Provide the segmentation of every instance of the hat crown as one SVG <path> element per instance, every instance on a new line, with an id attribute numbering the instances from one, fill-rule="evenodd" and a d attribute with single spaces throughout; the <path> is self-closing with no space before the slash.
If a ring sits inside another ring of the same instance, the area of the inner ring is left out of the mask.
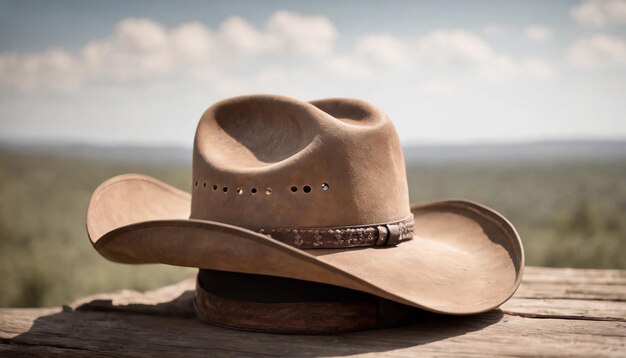
<path id="1" fill-rule="evenodd" d="M 198 125 L 194 143 L 191 218 L 216 221 L 243 227 L 258 228 L 286 228 L 329 227 L 378 224 L 401 220 L 411 216 L 404 160 L 398 136 L 391 122 L 383 112 L 366 102 L 350 99 L 325 99 L 308 103 L 285 97 L 269 95 L 257 95 L 231 98 L 214 104 L 203 115 Z"/>

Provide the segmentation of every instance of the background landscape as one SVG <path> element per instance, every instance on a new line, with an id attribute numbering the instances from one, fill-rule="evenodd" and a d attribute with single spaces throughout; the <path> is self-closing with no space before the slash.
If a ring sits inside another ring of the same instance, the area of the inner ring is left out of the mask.
<path id="1" fill-rule="evenodd" d="M 0 275 L 0 306 L 49 306 L 67 303 L 86 294 L 119 289 L 151 289 L 193 275 L 194 270 L 160 265 L 131 266 L 112 263 L 99 256 L 89 243 L 84 226 L 87 203 L 92 192 L 101 182 L 114 175 L 130 172 L 145 173 L 188 191 L 191 183 L 190 150 L 177 147 L 96 147 L 88 146 L 3 144 L 0 148 Z M 452 197 L 471 199 L 491 206 L 509 218 L 522 236 L 528 265 L 606 268 L 626 268 L 626 145 L 626 141 L 567 141 L 505 145 L 437 146 L 416 146 L 404 148 L 412 202 L 434 200 Z"/>
<path id="2" fill-rule="evenodd" d="M 220 99 L 256 93 L 278 94 L 301 100 L 341 97 L 364 100 L 383 110 L 393 122 L 404 148 L 412 202 L 457 197 L 481 202 L 501 212 L 515 224 L 523 239 L 528 265 L 626 269 L 626 0 L 577 0 L 527 1 L 507 0 L 441 1 L 395 0 L 223 1 L 177 0 L 84 1 L 70 0 L 0 0 L 0 292 L 0 306 L 49 306 L 67 303 L 87 294 L 120 289 L 150 289 L 192 275 L 194 270 L 152 265 L 133 267 L 108 262 L 91 248 L 84 225 L 89 196 L 101 182 L 117 174 L 132 172 L 147 174 L 187 191 L 191 183 L 191 142 L 201 113 Z"/>

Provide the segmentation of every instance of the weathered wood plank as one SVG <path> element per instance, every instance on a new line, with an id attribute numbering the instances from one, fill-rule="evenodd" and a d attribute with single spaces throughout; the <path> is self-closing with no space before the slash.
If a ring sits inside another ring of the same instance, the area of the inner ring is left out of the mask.
<path id="1" fill-rule="evenodd" d="M 69 308 L 87 311 L 110 311 L 133 312 L 166 316 L 195 317 L 195 311 L 193 306 L 195 283 L 195 277 L 183 280 L 178 283 L 142 293 L 137 291 L 129 290 L 123 290 L 110 293 L 97 294 L 82 298 L 69 305 Z"/>
<path id="2" fill-rule="evenodd" d="M 626 303 L 617 301 L 606 301 L 563 299 L 552 299 L 520 298 L 514 297 L 500 307 L 505 314 L 517 315 L 525 317 L 548 318 L 577 319 L 620 321 L 626 322 Z"/>
<path id="3" fill-rule="evenodd" d="M 542 282 L 545 283 L 559 283 L 563 284 L 568 283 L 589 283 L 611 285 L 626 285 L 626 270 L 589 269 L 559 268 L 531 267 L 525 267 L 523 278 L 523 282 L 528 283 Z"/>
<path id="4" fill-rule="evenodd" d="M 626 285 L 613 285 L 590 283 L 571 283 L 549 282 L 523 282 L 515 294 L 515 297 L 522 298 L 553 299 L 569 299 L 588 300 L 611 301 L 626 301 Z"/>
<path id="5" fill-rule="evenodd" d="M 25 309 L 0 309 L 0 356 L 58 356 L 81 357 L 85 356 L 130 357 L 161 356 L 185 357 L 204 356 L 313 356 L 378 355 L 400 357 L 419 355 L 426 356 L 449 356 L 504 355 L 527 356 L 541 355 L 558 356 L 622 356 L 626 349 L 626 283 L 622 283 L 626 271 L 527 268 L 523 283 L 518 293 L 499 310 L 468 317 L 425 315 L 418 321 L 403 327 L 330 336 L 289 336 L 243 332 L 210 326 L 196 319 L 192 308 L 195 279 L 191 278 L 180 283 L 144 293 L 126 290 L 87 297 L 63 308 Z"/>
<path id="6" fill-rule="evenodd" d="M 413 324 L 402 327 L 330 336 L 288 336 L 243 332 L 210 326 L 192 318 L 165 317 L 127 313 L 64 311 L 41 317 L 35 312 L 26 320 L 23 311 L 17 315 L 5 310 L 1 312 L 5 320 L 13 321 L 13 327 L 22 329 L 25 333 L 12 337 L 12 347 L 19 351 L 19 345 L 52 347 L 135 357 L 158 356 L 181 357 L 235 355 L 266 356 L 331 356 L 376 353 L 389 356 L 412 356 L 418 353 L 431 356 L 444 355 L 472 356 L 477 355 L 505 355 L 528 356 L 538 355 L 563 356 L 620 356 L 626 348 L 626 323 L 622 322 L 545 319 L 536 319 L 505 315 L 497 311 L 470 317 L 447 317 L 433 315 Z"/>
<path id="7" fill-rule="evenodd" d="M 84 358 L 88 357 L 103 358 L 110 358 L 116 356 L 110 354 L 79 349 L 65 348 L 61 348 L 50 346 L 44 346 L 38 345 L 32 346 L 26 345 L 22 345 L 0 344 L 0 357 L 51 357 Z"/>

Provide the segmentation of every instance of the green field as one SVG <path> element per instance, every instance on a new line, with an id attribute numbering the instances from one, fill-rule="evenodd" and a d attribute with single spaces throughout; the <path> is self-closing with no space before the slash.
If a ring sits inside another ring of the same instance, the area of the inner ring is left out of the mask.
<path id="1" fill-rule="evenodd" d="M 84 227 L 86 207 L 91 193 L 98 184 L 113 175 L 129 172 L 138 172 L 153 176 L 185 190 L 189 188 L 191 173 L 188 164 L 150 165 L 125 164 L 112 161 L 96 161 L 52 154 L 19 154 L 2 148 L 0 155 L 0 266 L 1 287 L 0 306 L 47 306 L 63 304 L 90 293 L 126 288 L 144 290 L 167 284 L 191 275 L 195 270 L 154 265 L 130 266 L 112 263 L 99 256 L 90 245 Z M 626 269 L 626 158 L 606 160 L 467 162 L 446 161 L 442 165 L 427 161 L 411 163 L 408 173 L 412 201 L 423 201 L 454 197 L 471 199 L 491 206 L 505 215 L 515 224 L 522 237 L 528 265 L 615 268 Z"/>

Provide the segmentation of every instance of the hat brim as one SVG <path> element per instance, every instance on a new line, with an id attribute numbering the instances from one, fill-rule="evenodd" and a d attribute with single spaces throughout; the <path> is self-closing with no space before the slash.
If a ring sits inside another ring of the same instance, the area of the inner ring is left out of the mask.
<path id="1" fill-rule="evenodd" d="M 244 228 L 217 222 L 189 219 L 190 195 L 153 178 L 136 174 L 127 174 L 110 179 L 97 188 L 92 196 L 87 213 L 87 229 L 91 242 L 100 254 L 111 261 L 133 264 L 157 263 L 238 272 L 271 275 L 312 281 L 352 288 L 405 304 L 436 312 L 450 314 L 471 314 L 486 311 L 498 306 L 512 296 L 520 283 L 523 271 L 524 257 L 520 238 L 513 226 L 500 214 L 479 204 L 462 200 L 448 200 L 412 206 L 415 222 L 414 238 L 395 247 L 379 248 L 300 250 Z"/>

